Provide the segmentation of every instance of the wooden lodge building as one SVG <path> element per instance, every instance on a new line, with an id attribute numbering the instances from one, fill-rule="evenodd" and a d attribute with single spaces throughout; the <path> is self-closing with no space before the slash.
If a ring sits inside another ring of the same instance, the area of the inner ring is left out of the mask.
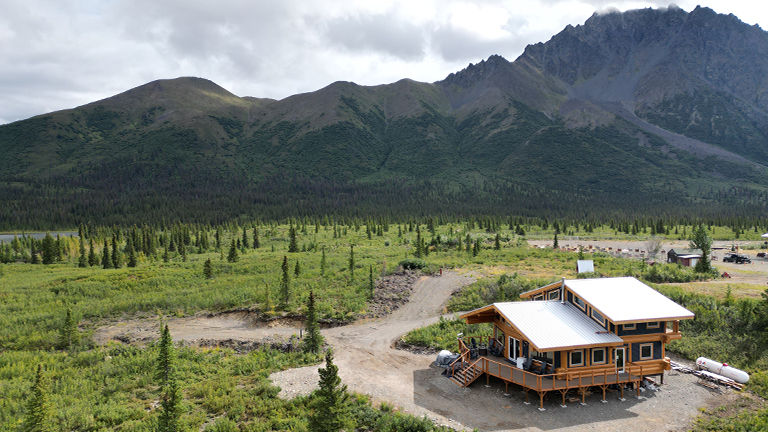
<path id="1" fill-rule="evenodd" d="M 670 360 L 665 355 L 665 344 L 681 337 L 678 321 L 693 318 L 694 314 L 633 277 L 563 280 L 523 293 L 521 297 L 532 301 L 495 303 L 461 315 L 468 323 L 493 323 L 493 335 L 486 338 L 479 338 L 459 337 L 460 356 L 449 368 L 450 379 L 462 386 L 468 386 L 483 374 L 503 379 L 507 386 L 511 383 L 522 386 L 525 391 L 533 390 L 538 393 L 542 410 L 544 396 L 551 391 L 561 392 L 563 407 L 568 390 L 580 390 L 583 404 L 587 388 L 596 387 L 601 388 L 604 402 L 606 388 L 611 385 L 618 385 L 623 400 L 624 387 L 631 384 L 639 393 L 639 385 L 645 377 L 659 376 L 663 384 L 663 373 L 670 368 Z"/>

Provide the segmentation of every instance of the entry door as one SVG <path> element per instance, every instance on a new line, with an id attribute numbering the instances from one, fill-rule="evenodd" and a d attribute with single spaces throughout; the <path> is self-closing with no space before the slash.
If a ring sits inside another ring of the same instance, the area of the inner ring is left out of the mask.
<path id="1" fill-rule="evenodd" d="M 618 372 L 624 372 L 625 366 L 625 348 L 621 347 L 622 348 L 616 348 L 615 351 L 615 361 L 616 367 Z"/>
<path id="2" fill-rule="evenodd" d="M 520 341 L 512 337 L 509 337 L 509 349 L 510 349 L 508 358 L 513 361 L 516 359 L 518 351 L 519 342 Z"/>

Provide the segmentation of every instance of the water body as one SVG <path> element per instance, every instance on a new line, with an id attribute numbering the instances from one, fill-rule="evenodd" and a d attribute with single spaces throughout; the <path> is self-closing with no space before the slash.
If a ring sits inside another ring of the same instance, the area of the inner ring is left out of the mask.
<path id="1" fill-rule="evenodd" d="M 14 236 L 20 237 L 23 235 L 37 239 L 41 239 L 45 237 L 46 232 L 34 232 L 32 233 L 20 233 L 0 234 L 0 242 L 9 243 L 13 240 Z M 75 237 L 77 236 L 78 232 L 71 231 L 67 232 L 49 232 L 55 238 L 57 234 L 62 237 L 72 236 Z"/>

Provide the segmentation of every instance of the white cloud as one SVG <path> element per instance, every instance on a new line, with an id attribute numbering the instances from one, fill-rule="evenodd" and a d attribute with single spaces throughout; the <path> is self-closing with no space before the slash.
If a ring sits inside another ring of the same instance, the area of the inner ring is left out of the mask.
<path id="1" fill-rule="evenodd" d="M 528 44 L 547 40 L 568 24 L 581 24 L 596 11 L 668 6 L 665 1 L 547 0 L 518 1 L 498 0 L 404 0 L 315 2 L 310 0 L 215 0 L 122 0 L 100 1 L 31 0 L 4 2 L 0 27 L 0 123 L 88 103 L 156 79 L 201 75 L 240 95 L 280 98 L 317 89 L 341 79 L 368 85 L 392 82 L 404 77 L 432 82 L 495 53 L 514 60 Z M 768 28 L 768 4 L 711 0 L 709 6 L 721 13 L 733 13 L 746 22 Z M 685 0 L 676 3 L 685 10 L 692 10 L 698 2 Z"/>

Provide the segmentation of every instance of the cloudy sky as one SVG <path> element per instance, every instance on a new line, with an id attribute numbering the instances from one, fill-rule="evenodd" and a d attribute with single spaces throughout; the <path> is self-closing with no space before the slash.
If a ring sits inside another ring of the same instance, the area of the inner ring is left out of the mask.
<path id="1" fill-rule="evenodd" d="M 281 98 L 300 92 L 313 91 L 339 79 L 367 84 L 389 83 L 405 77 L 431 82 L 497 53 L 513 61 L 528 44 L 547 40 L 568 24 L 581 24 L 595 11 L 666 6 L 669 1 L 545 0 L 336 0 L 326 1 L 304 0 L 4 0 L 0 22 L 0 124 L 55 110 L 77 106 L 112 95 L 156 79 L 198 75 L 212 80 L 238 95 Z M 703 4 L 721 13 L 733 13 L 744 21 L 768 29 L 768 1 L 712 0 Z M 680 1 L 675 3 L 688 12 L 704 0 Z"/>

